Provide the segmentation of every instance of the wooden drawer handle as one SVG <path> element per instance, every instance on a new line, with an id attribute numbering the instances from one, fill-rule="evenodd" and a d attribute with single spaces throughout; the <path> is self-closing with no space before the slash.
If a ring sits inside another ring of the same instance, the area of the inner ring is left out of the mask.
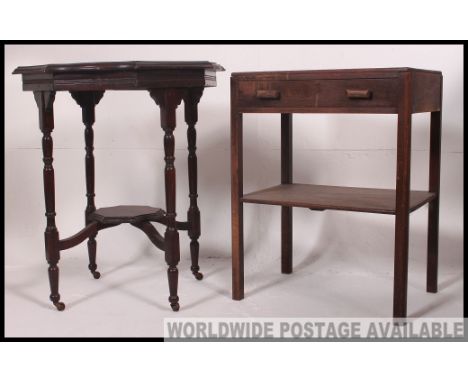
<path id="1" fill-rule="evenodd" d="M 346 94 L 348 98 L 353 99 L 371 99 L 372 97 L 372 92 L 368 89 L 361 90 L 353 89 L 346 89 Z"/>
<path id="2" fill-rule="evenodd" d="M 257 90 L 256 94 L 256 98 L 260 99 L 271 100 L 276 100 L 280 99 L 280 92 L 276 90 Z"/>

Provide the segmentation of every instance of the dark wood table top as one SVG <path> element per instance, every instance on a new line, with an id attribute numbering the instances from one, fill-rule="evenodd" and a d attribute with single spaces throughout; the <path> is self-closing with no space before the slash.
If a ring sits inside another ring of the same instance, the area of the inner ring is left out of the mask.
<path id="1" fill-rule="evenodd" d="M 13 74 L 29 74 L 52 73 L 79 73 L 102 72 L 110 71 L 114 72 L 119 71 L 125 72 L 130 71 L 161 70 L 166 69 L 180 70 L 187 69 L 210 69 L 216 71 L 224 71 L 224 68 L 218 64 L 206 61 L 122 61 L 120 62 L 101 62 L 79 63 L 50 64 L 31 66 L 20 66 L 13 71 Z"/>
<path id="2" fill-rule="evenodd" d="M 141 90 L 157 88 L 184 87 L 203 87 L 216 86 L 216 72 L 225 70 L 218 64 L 207 61 L 124 61 L 122 62 L 101 62 L 79 63 L 50 64 L 30 66 L 20 66 L 14 70 L 12 74 L 21 74 L 23 79 L 23 90 L 42 91 L 86 91 L 109 90 Z"/>

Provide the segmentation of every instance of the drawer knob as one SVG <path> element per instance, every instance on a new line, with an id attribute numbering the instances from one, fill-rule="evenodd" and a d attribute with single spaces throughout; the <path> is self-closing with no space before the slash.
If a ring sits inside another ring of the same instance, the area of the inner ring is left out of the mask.
<path id="1" fill-rule="evenodd" d="M 346 89 L 346 94 L 348 98 L 353 99 L 371 99 L 372 97 L 372 92 L 368 89 L 363 89 L 365 90 L 359 89 Z"/>
<path id="2" fill-rule="evenodd" d="M 257 98 L 259 99 L 272 100 L 276 100 L 280 99 L 280 92 L 276 90 L 257 90 L 256 95 Z"/>

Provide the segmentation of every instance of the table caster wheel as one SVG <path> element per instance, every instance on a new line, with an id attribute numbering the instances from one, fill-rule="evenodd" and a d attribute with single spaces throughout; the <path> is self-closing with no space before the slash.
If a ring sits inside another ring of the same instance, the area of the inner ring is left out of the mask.
<path id="1" fill-rule="evenodd" d="M 179 303 L 172 303 L 171 306 L 172 310 L 175 312 L 179 311 L 180 308 Z"/>
<path id="2" fill-rule="evenodd" d="M 61 302 L 57 302 L 55 303 L 54 304 L 54 305 L 57 309 L 59 311 L 63 311 L 65 308 L 65 304 Z"/>
<path id="3" fill-rule="evenodd" d="M 92 274 L 94 278 L 95 279 L 99 279 L 101 276 L 100 272 L 96 271 L 94 272 L 92 272 Z"/>
<path id="4" fill-rule="evenodd" d="M 199 272 L 195 272 L 197 273 L 193 273 L 196 279 L 198 280 L 202 280 L 203 278 L 203 274 Z"/>

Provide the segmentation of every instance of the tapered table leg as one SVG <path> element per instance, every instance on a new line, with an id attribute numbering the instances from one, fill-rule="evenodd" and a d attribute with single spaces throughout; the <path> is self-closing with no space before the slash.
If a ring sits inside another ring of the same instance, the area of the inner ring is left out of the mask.
<path id="1" fill-rule="evenodd" d="M 191 262 L 191 271 L 197 280 L 203 280 L 203 274 L 199 272 L 199 244 L 198 240 L 200 236 L 201 229 L 200 224 L 200 212 L 197 203 L 197 166 L 196 143 L 196 131 L 195 126 L 198 119 L 198 113 L 197 106 L 203 92 L 203 88 L 194 88 L 188 90 L 184 98 L 185 110 L 185 120 L 188 126 L 187 132 L 188 148 L 188 170 L 189 190 L 190 206 L 187 215 L 187 219 L 189 227 L 188 234 L 191 240 L 190 244 Z"/>
<path id="2" fill-rule="evenodd" d="M 176 89 L 156 89 L 149 91 L 152 97 L 160 107 L 161 126 L 164 131 L 165 173 L 166 218 L 166 229 L 164 237 L 165 247 L 165 259 L 168 266 L 167 270 L 170 294 L 169 299 L 172 310 L 179 311 L 179 298 L 177 293 L 178 285 L 178 272 L 177 265 L 180 259 L 179 236 L 176 225 L 176 172 L 174 164 L 175 159 L 174 154 L 175 145 L 174 130 L 176 126 L 176 110 L 182 99 L 183 95 L 183 91 Z"/>
<path id="3" fill-rule="evenodd" d="M 85 225 L 89 224 L 89 216 L 96 210 L 94 198 L 95 198 L 95 170 L 93 148 L 94 138 L 93 125 L 95 121 L 95 107 L 101 99 L 104 93 L 103 91 L 89 92 L 71 92 L 71 94 L 82 110 L 82 119 L 85 126 L 85 151 L 86 189 L 87 205 L 85 211 Z M 88 239 L 88 251 L 89 263 L 88 268 L 95 279 L 99 279 L 101 275 L 97 270 L 96 257 L 96 251 L 97 243 L 95 234 Z"/>
<path id="4" fill-rule="evenodd" d="M 293 180 L 292 135 L 292 114 L 281 114 L 281 184 L 291 184 Z M 283 206 L 281 209 L 281 273 L 288 274 L 292 273 L 293 265 L 292 245 L 293 233 L 292 231 L 293 225 L 292 215 L 293 211 L 292 207 L 287 207 Z"/>
<path id="5" fill-rule="evenodd" d="M 427 256 L 427 292 L 437 293 L 438 287 L 438 247 L 439 225 L 440 180 L 441 141 L 441 111 L 431 113 L 430 136 L 430 163 L 429 186 L 429 191 L 435 193 L 436 197 L 429 203 L 428 218 L 428 233 Z"/>
<path id="6" fill-rule="evenodd" d="M 411 77 L 405 73 L 403 81 L 403 92 L 399 109 L 398 120 L 397 147 L 397 169 L 396 192 L 395 242 L 394 277 L 394 292 L 393 315 L 396 318 L 403 318 L 407 316 L 407 289 L 408 267 L 409 216 L 410 178 L 411 154 Z"/>
<path id="7" fill-rule="evenodd" d="M 231 108 L 231 202 L 232 248 L 232 298 L 235 300 L 240 300 L 244 298 L 244 249 L 243 226 L 243 205 L 241 199 L 243 195 L 243 161 L 242 124 L 242 114 Z"/>
<path id="8" fill-rule="evenodd" d="M 60 259 L 59 242 L 59 234 L 56 226 L 55 219 L 56 214 L 55 209 L 55 187 L 53 161 L 53 140 L 51 134 L 54 128 L 53 104 L 55 97 L 55 92 L 51 91 L 35 91 L 34 95 L 39 111 L 39 124 L 43 135 L 42 142 L 43 159 L 44 165 L 43 172 L 44 190 L 47 224 L 44 236 L 45 238 L 46 259 L 49 265 L 48 270 L 50 289 L 51 290 L 50 299 L 56 308 L 62 312 L 65 308 L 65 304 L 60 301 L 59 286 L 59 270 L 58 263 Z"/>

